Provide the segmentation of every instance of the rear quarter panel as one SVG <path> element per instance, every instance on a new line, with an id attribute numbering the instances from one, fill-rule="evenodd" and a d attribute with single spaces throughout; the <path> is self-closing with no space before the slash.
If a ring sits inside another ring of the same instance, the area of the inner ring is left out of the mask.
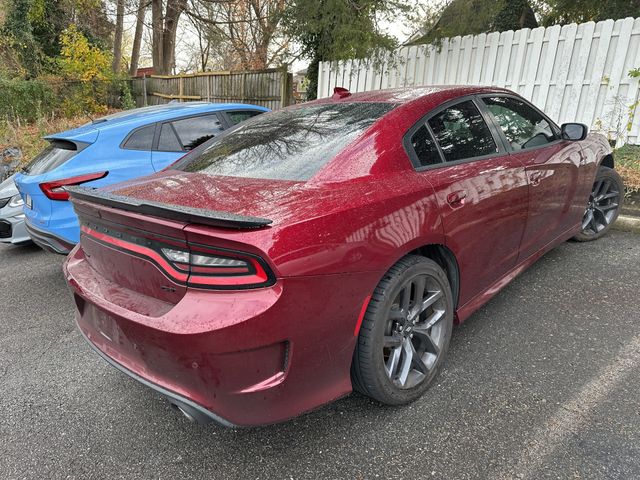
<path id="1" fill-rule="evenodd" d="M 98 187 L 109 185 L 137 177 L 154 173 L 151 162 L 151 151 L 120 149 L 120 143 L 131 130 L 128 126 L 126 129 L 106 129 L 101 131 L 98 140 L 75 157 L 65 165 L 65 175 L 70 176 L 96 172 L 109 171 L 108 175 L 104 178 L 87 184 L 87 186 Z"/>
<path id="2" fill-rule="evenodd" d="M 426 244 L 444 242 L 439 213 L 431 185 L 413 172 L 388 176 L 378 181 L 355 181 L 332 190 L 330 195 L 309 196 L 291 206 L 300 221 L 278 223 L 262 229 L 237 231 L 191 224 L 186 229 L 191 243 L 212 243 L 212 236 L 220 247 L 247 250 L 247 244 L 256 247 L 251 252 L 268 258 L 278 277 L 351 273 L 371 271 L 384 272 L 406 253 Z"/>

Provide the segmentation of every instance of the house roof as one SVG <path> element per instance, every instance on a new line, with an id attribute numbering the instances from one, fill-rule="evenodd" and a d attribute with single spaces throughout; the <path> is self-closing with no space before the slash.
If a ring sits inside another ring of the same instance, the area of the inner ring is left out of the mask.
<path id="1" fill-rule="evenodd" d="M 406 46 L 430 43 L 439 38 L 472 35 L 497 31 L 515 30 L 523 28 L 537 28 L 538 24 L 528 0 L 496 0 L 489 2 L 482 0 L 452 0 L 444 9 L 435 23 L 424 28 L 412 35 L 404 44 Z"/>

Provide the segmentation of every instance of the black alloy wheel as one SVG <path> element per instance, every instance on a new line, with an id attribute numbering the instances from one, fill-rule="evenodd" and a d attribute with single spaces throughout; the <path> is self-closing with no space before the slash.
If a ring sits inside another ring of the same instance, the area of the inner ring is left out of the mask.
<path id="1" fill-rule="evenodd" d="M 453 305 L 451 289 L 446 274 L 435 261 L 416 255 L 408 255 L 391 268 L 377 286 L 369 304 L 360 330 L 352 367 L 352 380 L 355 389 L 383 403 L 393 405 L 409 403 L 420 397 L 433 382 L 441 367 L 449 345 L 453 321 Z"/>
<path id="2" fill-rule="evenodd" d="M 583 217 L 580 233 L 573 238 L 578 241 L 591 241 L 600 238 L 606 234 L 617 218 L 624 198 L 624 186 L 621 178 L 616 171 L 607 167 L 600 167 L 592 188 Z"/>

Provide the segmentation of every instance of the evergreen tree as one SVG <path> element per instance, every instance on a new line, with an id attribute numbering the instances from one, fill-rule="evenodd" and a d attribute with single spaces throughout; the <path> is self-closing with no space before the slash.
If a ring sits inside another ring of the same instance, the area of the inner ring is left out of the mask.
<path id="1" fill-rule="evenodd" d="M 404 3 L 396 1 L 374 0 L 293 0 L 286 11 L 284 23 L 288 32 L 302 47 L 302 54 L 311 60 L 306 74 L 309 80 L 308 99 L 316 98 L 317 92 L 318 70 L 321 61 L 368 57 L 375 51 L 381 49 L 390 49 L 396 47 L 396 40 L 382 32 L 378 26 L 377 21 L 380 16 L 407 8 Z"/>

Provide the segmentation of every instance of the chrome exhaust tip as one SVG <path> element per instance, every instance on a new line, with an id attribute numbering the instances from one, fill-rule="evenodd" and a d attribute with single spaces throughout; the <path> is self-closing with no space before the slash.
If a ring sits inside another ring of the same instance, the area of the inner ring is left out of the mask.
<path id="1" fill-rule="evenodd" d="M 197 421 L 196 419 L 187 409 L 176 403 L 170 402 L 170 406 L 175 410 L 176 410 L 182 414 L 190 421 L 196 423 Z"/>
<path id="2" fill-rule="evenodd" d="M 196 419 L 188 412 L 180 406 L 177 406 L 177 409 L 190 421 L 194 423 L 196 422 Z"/>

